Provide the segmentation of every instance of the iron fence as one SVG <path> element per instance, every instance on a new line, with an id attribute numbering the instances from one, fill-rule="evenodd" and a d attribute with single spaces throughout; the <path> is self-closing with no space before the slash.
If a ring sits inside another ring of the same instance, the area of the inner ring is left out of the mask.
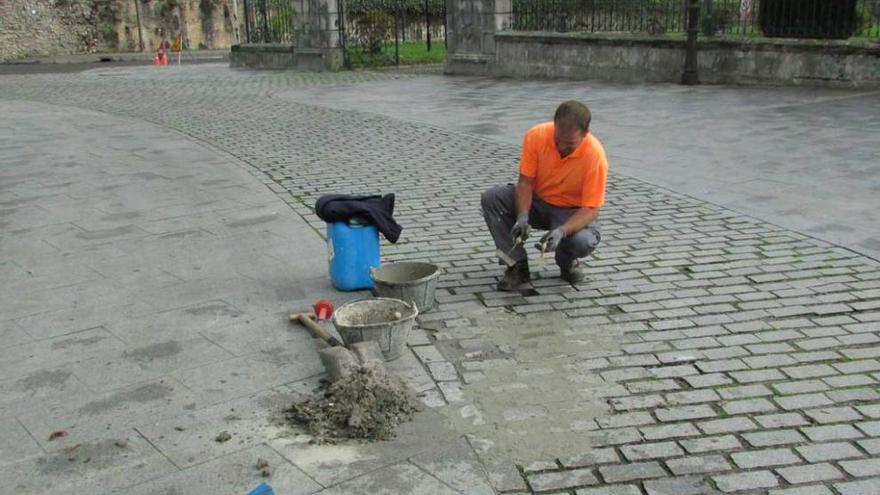
<path id="1" fill-rule="evenodd" d="M 346 66 L 353 67 L 441 61 L 445 53 L 446 25 L 445 0 L 337 0 L 339 18 L 332 29 L 338 29 L 344 52 Z M 293 0 L 243 0 L 245 40 L 249 43 L 272 43 L 295 44 L 295 10 Z"/>
<path id="2" fill-rule="evenodd" d="M 511 25 L 514 30 L 570 32 L 646 32 L 652 34 L 685 30 L 685 13 L 683 0 L 513 0 Z"/>
<path id="3" fill-rule="evenodd" d="M 753 36 L 844 39 L 851 38 L 880 39 L 880 0 L 700 0 L 701 8 L 700 30 L 703 35 Z M 686 0 L 512 0 L 511 29 L 525 31 L 587 32 L 624 32 L 653 34 L 686 34 Z"/>
<path id="4" fill-rule="evenodd" d="M 245 37 L 248 43 L 294 43 L 294 9 L 291 0 L 244 0 L 244 13 Z"/>
<path id="5" fill-rule="evenodd" d="M 442 43 L 445 50 L 446 31 L 445 14 L 445 0 L 340 0 L 343 7 L 343 41 L 347 67 L 352 67 L 399 64 L 403 62 L 418 62 L 422 59 L 429 59 L 433 48 L 433 55 L 439 55 L 437 44 Z"/>
<path id="6" fill-rule="evenodd" d="M 851 37 L 871 39 L 880 38 L 880 0 L 704 0 L 701 27 L 702 35 L 728 35 L 806 38 L 846 39 Z"/>

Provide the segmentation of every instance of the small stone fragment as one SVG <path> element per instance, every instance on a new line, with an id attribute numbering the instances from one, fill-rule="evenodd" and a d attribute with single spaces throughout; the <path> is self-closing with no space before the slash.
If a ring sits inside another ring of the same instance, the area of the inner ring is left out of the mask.
<path id="1" fill-rule="evenodd" d="M 356 404 L 352 406 L 350 415 L 348 420 L 348 424 L 349 428 L 361 428 L 364 418 L 364 413 L 363 409 L 360 405 Z"/>
<path id="2" fill-rule="evenodd" d="M 219 443 L 223 443 L 228 441 L 233 437 L 226 431 L 222 432 L 216 436 L 215 441 Z"/>
<path id="3" fill-rule="evenodd" d="M 262 458 L 258 458 L 256 465 L 256 468 L 260 470 L 267 468 L 269 465 L 268 461 Z"/>
<path id="4" fill-rule="evenodd" d="M 51 433 L 48 439 L 48 441 L 53 441 L 59 438 L 62 438 L 67 436 L 68 435 L 66 431 L 60 430 Z"/>

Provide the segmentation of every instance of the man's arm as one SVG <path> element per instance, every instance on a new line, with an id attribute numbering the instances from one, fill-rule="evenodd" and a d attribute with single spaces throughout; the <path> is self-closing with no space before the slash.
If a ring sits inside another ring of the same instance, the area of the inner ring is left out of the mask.
<path id="1" fill-rule="evenodd" d="M 563 230 L 566 236 L 570 236 L 585 228 L 595 221 L 599 213 L 600 208 L 587 207 L 583 207 L 578 210 L 565 221 L 561 227 Z"/>
<path id="2" fill-rule="evenodd" d="M 534 185 L 535 179 L 531 177 L 520 175 L 516 189 L 516 211 L 517 215 L 528 214 L 531 207 L 534 190 Z"/>

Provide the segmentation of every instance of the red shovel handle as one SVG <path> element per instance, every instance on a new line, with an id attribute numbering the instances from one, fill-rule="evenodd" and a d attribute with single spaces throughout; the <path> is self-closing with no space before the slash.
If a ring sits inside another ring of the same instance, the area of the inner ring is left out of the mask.
<path id="1" fill-rule="evenodd" d="M 330 301 L 325 299 L 321 299 L 315 303 L 313 309 L 316 316 L 319 321 L 329 319 L 332 315 L 334 310 L 334 306 Z"/>

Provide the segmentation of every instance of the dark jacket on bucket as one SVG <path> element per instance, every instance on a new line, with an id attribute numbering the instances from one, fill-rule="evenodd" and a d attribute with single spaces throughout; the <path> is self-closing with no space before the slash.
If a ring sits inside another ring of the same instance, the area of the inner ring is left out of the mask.
<path id="1" fill-rule="evenodd" d="M 363 223 L 375 225 L 380 232 L 392 243 L 397 243 L 403 228 L 393 219 L 393 212 L 395 200 L 395 194 L 363 196 L 336 194 L 328 194 L 320 197 L 316 202 L 315 209 L 318 216 L 325 222 L 349 221 L 355 219 Z"/>

